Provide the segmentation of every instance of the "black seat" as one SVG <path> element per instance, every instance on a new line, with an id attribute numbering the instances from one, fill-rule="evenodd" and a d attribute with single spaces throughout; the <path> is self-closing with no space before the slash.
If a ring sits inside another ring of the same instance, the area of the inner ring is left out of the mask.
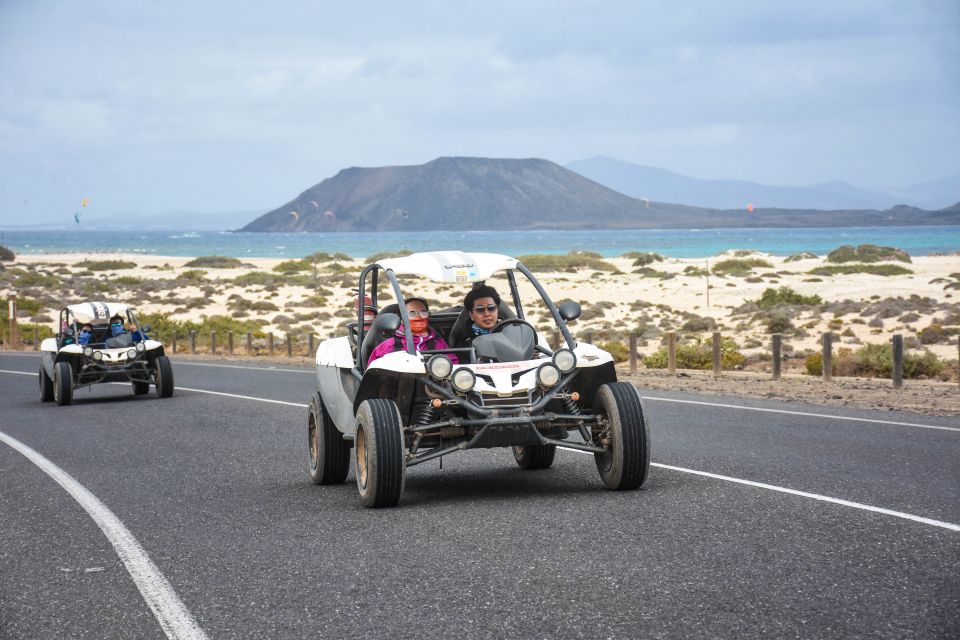
<path id="1" fill-rule="evenodd" d="M 368 361 L 375 348 L 381 343 L 387 339 L 392 337 L 396 329 L 384 330 L 378 329 L 378 325 L 389 322 L 389 316 L 396 318 L 396 322 L 399 326 L 399 307 L 396 303 L 383 308 L 364 335 L 360 350 L 361 362 L 361 368 L 365 369 Z"/>

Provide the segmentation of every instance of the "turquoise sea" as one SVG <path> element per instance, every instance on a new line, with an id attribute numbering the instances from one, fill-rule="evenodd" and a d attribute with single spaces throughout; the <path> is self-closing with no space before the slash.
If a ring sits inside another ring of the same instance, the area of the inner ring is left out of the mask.
<path id="1" fill-rule="evenodd" d="M 223 231 L 113 231 L 76 229 L 56 230 L 4 230 L 3 243 L 16 252 L 25 254 L 98 252 L 103 253 L 134 253 L 177 256 L 219 255 L 237 257 L 298 258 L 317 251 L 338 252 L 360 258 L 382 251 L 458 249 L 520 255 L 534 253 L 565 253 L 572 250 L 591 250 L 611 258 L 629 251 L 652 251 L 671 257 L 707 257 L 731 249 L 750 249 L 784 256 L 805 251 L 824 254 L 842 244 L 873 244 L 899 247 L 914 255 L 960 252 L 960 226 L 911 226 L 907 227 L 768 228 L 590 230 L 381 232 L 375 233 L 238 233 Z"/>

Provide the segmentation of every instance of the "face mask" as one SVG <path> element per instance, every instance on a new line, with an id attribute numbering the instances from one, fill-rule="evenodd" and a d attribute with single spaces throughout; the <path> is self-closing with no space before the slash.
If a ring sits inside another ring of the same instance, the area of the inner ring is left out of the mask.
<path id="1" fill-rule="evenodd" d="M 410 322 L 411 329 L 413 333 L 418 334 L 426 333 L 428 329 L 428 319 L 424 318 L 412 318 Z"/>
<path id="2" fill-rule="evenodd" d="M 92 334 L 90 331 L 84 330 L 79 333 L 79 336 L 85 338 L 91 336 Z"/>
<path id="3" fill-rule="evenodd" d="M 111 332 L 112 336 L 116 336 L 123 333 L 123 325 L 121 324 L 115 323 L 111 325 Z"/>

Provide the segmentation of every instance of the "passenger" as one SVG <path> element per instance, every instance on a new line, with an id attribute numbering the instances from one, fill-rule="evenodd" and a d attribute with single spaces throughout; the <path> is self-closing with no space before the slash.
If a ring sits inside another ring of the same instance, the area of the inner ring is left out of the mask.
<path id="1" fill-rule="evenodd" d="M 430 312 L 426 301 L 420 298 L 407 298 L 406 306 L 410 321 L 410 327 L 413 337 L 415 350 L 420 351 L 448 349 L 450 345 L 429 326 Z M 378 345 L 372 352 L 367 364 L 368 365 L 378 358 L 395 351 L 406 351 L 406 336 L 402 324 L 395 333 L 393 340 L 386 340 Z M 447 355 L 455 365 L 460 361 L 452 354 Z"/>
<path id="2" fill-rule="evenodd" d="M 464 348 L 470 347 L 473 340 L 476 336 L 489 334 L 499 321 L 499 306 L 501 299 L 498 293 L 492 286 L 484 285 L 473 289 L 465 296 L 464 307 L 468 309 L 469 317 L 472 322 L 468 328 L 463 339 L 463 344 L 457 346 Z"/>
<path id="3" fill-rule="evenodd" d="M 80 345 L 87 345 L 92 341 L 93 337 L 93 329 L 92 324 L 86 323 L 81 326 L 78 336 L 78 341 Z"/>
<path id="4" fill-rule="evenodd" d="M 123 317 L 117 314 L 110 318 L 110 337 L 115 337 L 126 332 L 124 325 Z"/>
<path id="5" fill-rule="evenodd" d="M 126 326 L 126 331 L 131 334 L 132 339 L 134 342 L 138 342 L 143 341 L 148 339 L 146 332 L 141 332 L 139 329 L 137 324 L 131 322 Z"/>

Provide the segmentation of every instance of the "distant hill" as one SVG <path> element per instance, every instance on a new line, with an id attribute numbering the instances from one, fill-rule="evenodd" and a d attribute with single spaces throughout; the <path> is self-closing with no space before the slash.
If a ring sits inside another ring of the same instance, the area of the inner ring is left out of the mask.
<path id="1" fill-rule="evenodd" d="M 634 198 L 610 189 L 548 160 L 442 157 L 422 165 L 345 169 L 243 227 L 240 231 L 304 231 L 477 230 L 593 228 L 649 228 L 854 226 L 936 224 L 960 224 L 960 211 L 929 212 L 904 205 L 881 211 L 864 209 L 820 211 L 756 207 L 752 213 L 743 208 L 717 209 Z"/>
<path id="2" fill-rule="evenodd" d="M 690 177 L 662 169 L 604 157 L 596 157 L 567 163 L 567 168 L 608 187 L 637 198 L 645 197 L 652 200 L 723 209 L 744 207 L 751 203 L 758 207 L 835 210 L 864 209 L 886 209 L 904 202 L 924 209 L 940 209 L 960 200 L 960 175 L 917 184 L 905 188 L 883 187 L 865 189 L 840 181 L 832 181 L 806 186 L 774 186 L 739 180 L 707 180 Z"/>

